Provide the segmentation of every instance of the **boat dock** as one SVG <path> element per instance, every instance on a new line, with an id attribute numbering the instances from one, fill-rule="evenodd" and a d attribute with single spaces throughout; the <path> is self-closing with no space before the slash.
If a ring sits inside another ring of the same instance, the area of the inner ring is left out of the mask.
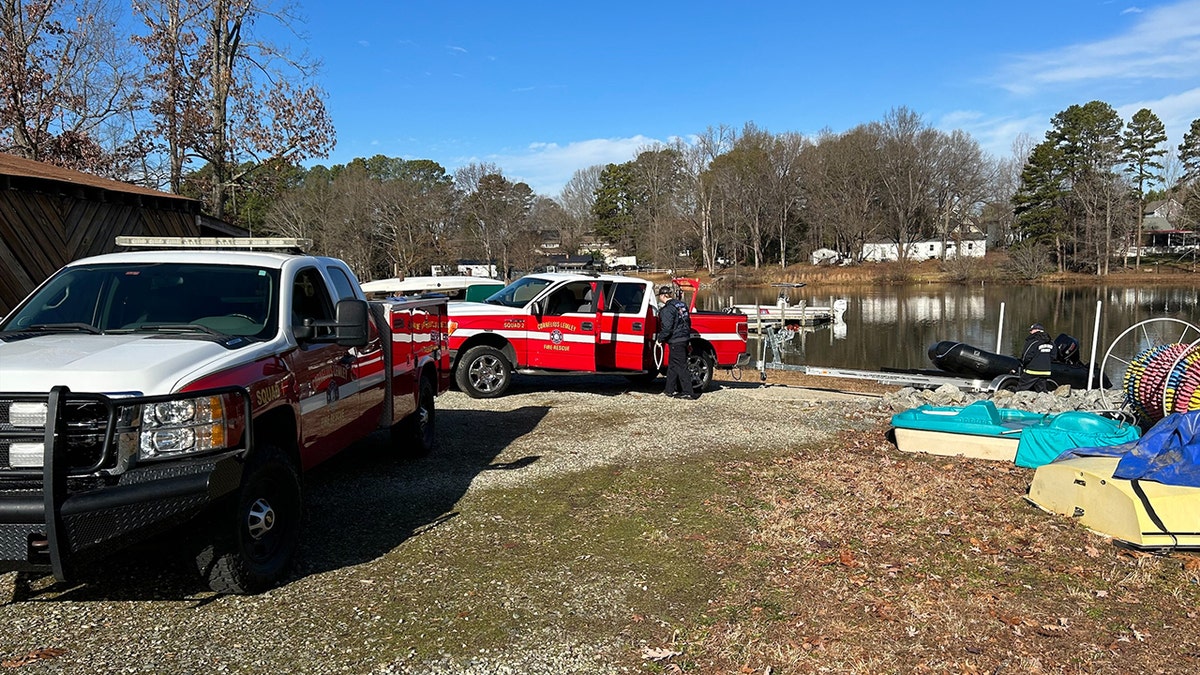
<path id="1" fill-rule="evenodd" d="M 732 309 L 747 315 L 749 331 L 761 335 L 769 328 L 777 329 L 788 326 L 811 327 L 826 325 L 840 319 L 846 308 L 846 300 L 835 300 L 831 299 L 829 305 L 821 306 L 810 306 L 803 302 L 792 304 L 781 303 L 776 305 L 731 305 Z"/>

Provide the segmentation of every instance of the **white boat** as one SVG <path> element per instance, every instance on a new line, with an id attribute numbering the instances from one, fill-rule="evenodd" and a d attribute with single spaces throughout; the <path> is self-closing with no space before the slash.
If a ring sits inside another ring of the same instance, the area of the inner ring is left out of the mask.
<path id="1" fill-rule="evenodd" d="M 382 298 L 392 296 L 407 296 L 434 293 L 443 294 L 454 300 L 480 301 L 504 287 L 504 282 L 490 278 L 470 276 L 415 276 L 402 278 L 390 278 L 371 281 L 362 284 L 362 288 L 369 298 Z"/>

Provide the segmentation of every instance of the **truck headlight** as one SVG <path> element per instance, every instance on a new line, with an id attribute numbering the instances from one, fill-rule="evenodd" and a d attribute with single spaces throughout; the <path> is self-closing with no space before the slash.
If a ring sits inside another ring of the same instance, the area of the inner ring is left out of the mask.
<path id="1" fill-rule="evenodd" d="M 228 431 L 227 406 L 224 396 L 208 396 L 188 399 L 180 399 L 143 405 L 139 437 L 138 454 L 140 459 L 160 459 L 227 448 Z"/>

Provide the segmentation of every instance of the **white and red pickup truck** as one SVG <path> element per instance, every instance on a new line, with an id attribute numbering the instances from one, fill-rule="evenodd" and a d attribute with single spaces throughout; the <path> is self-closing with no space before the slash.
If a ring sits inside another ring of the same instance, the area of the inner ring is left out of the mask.
<path id="1" fill-rule="evenodd" d="M 481 302 L 450 302 L 450 346 L 456 385 L 472 398 L 500 397 L 511 384 L 513 373 L 607 373 L 652 378 L 664 370 L 666 362 L 665 347 L 656 347 L 654 337 L 658 329 L 658 307 L 653 281 L 617 275 L 547 273 L 524 276 Z M 697 392 L 710 387 L 715 367 L 732 369 L 747 364 L 747 318 L 741 314 L 695 311 L 697 280 L 680 278 L 673 281 L 690 294 L 692 337 L 689 343 L 688 363 Z"/>
<path id="2" fill-rule="evenodd" d="M 63 581 L 105 555 L 182 522 L 197 519 L 194 554 L 200 572 L 217 592 L 253 593 L 278 583 L 288 570 L 302 534 L 302 472 L 379 429 L 391 429 L 397 452 L 422 455 L 435 445 L 434 397 L 450 384 L 445 298 L 368 303 L 350 269 L 341 260 L 261 249 L 305 245 L 305 240 L 119 238 L 118 245 L 152 247 L 74 261 L 47 279 L 0 322 L 0 571 L 50 572 Z"/>

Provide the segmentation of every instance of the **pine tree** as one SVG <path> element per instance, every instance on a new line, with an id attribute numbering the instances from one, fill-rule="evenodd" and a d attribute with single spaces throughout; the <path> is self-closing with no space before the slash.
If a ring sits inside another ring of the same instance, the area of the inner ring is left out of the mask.
<path id="1" fill-rule="evenodd" d="M 1136 262 L 1135 267 L 1139 270 L 1142 244 L 1146 191 L 1148 184 L 1160 182 L 1164 164 L 1158 160 L 1166 154 L 1165 144 L 1167 137 L 1164 124 L 1154 113 L 1146 107 L 1136 112 L 1131 119 L 1124 133 L 1122 147 L 1123 156 L 1128 165 L 1125 170 L 1135 179 L 1139 207 L 1137 214 Z"/>

